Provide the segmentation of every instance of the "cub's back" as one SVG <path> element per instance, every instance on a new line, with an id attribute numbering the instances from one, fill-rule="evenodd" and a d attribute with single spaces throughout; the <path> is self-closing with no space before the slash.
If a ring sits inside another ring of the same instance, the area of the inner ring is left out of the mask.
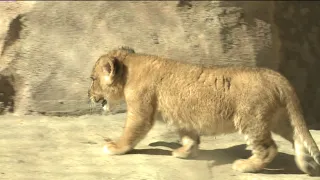
<path id="1" fill-rule="evenodd" d="M 197 97 L 201 99 L 210 96 L 220 96 L 226 98 L 231 98 L 234 100 L 238 97 L 259 95 L 260 97 L 264 94 L 271 96 L 278 92 L 278 88 L 290 85 L 284 77 L 278 73 L 270 69 L 254 67 L 232 66 L 219 66 L 203 67 L 199 65 L 185 63 L 159 57 L 150 55 L 132 54 L 126 59 L 126 63 L 128 66 L 128 78 L 140 84 L 140 88 L 147 88 L 162 96 L 179 97 L 183 96 L 188 97 L 188 96 Z"/>

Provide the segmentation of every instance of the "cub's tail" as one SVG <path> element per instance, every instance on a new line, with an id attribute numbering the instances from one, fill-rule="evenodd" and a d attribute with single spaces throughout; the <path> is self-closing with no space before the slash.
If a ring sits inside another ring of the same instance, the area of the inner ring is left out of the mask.
<path id="1" fill-rule="evenodd" d="M 285 87 L 287 87 L 286 92 L 282 94 L 283 100 L 286 105 L 286 107 L 289 117 L 292 126 L 294 131 L 295 146 L 299 146 L 298 143 L 299 145 L 304 147 L 310 155 L 316 162 L 316 163 L 320 165 L 320 152 L 318 147 L 307 127 L 306 123 L 303 116 L 302 109 L 300 105 L 300 102 L 292 86 L 290 85 Z M 297 152 L 297 148 L 295 153 L 300 153 L 302 152 Z"/>

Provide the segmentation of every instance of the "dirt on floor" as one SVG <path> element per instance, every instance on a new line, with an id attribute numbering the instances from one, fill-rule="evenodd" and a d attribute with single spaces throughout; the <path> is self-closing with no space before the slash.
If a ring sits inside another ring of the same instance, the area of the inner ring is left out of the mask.
<path id="1" fill-rule="evenodd" d="M 178 159 L 171 156 L 171 150 L 177 147 L 178 136 L 164 124 L 158 122 L 145 139 L 130 154 L 119 156 L 108 156 L 103 153 L 104 138 L 109 137 L 114 139 L 120 136 L 123 127 L 126 114 L 116 114 L 118 115 L 100 116 L 62 117 L 32 116 L 20 116 L 8 115 L 0 116 L 0 179 L 21 180 L 46 180 L 65 179 L 90 180 L 100 179 L 107 180 L 111 179 L 124 180 L 209 180 L 284 180 L 315 180 L 320 178 L 316 177 L 312 178 L 298 170 L 294 162 L 292 145 L 276 136 L 276 140 L 280 152 L 276 158 L 262 173 L 248 174 L 236 172 L 231 169 L 232 163 L 236 159 L 249 157 L 250 153 L 246 148 L 243 138 L 237 134 L 226 135 L 215 137 L 203 137 L 199 157 L 189 160 Z M 320 131 L 311 131 L 314 138 L 320 145 Z"/>

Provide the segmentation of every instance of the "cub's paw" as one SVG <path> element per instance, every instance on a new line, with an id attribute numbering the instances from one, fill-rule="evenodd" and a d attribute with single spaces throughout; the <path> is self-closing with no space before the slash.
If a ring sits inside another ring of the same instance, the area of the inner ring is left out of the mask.
<path id="1" fill-rule="evenodd" d="M 232 168 L 233 169 L 240 172 L 247 173 L 253 173 L 258 172 L 263 169 L 263 164 L 260 162 L 256 161 L 252 159 L 239 159 L 234 162 Z"/>
<path id="2" fill-rule="evenodd" d="M 106 143 L 107 144 L 103 147 L 103 151 L 105 154 L 112 155 L 122 155 L 126 153 L 131 149 L 127 147 L 124 147 L 117 145 L 118 144 L 114 142 L 110 139 L 105 139 Z"/>
<path id="3" fill-rule="evenodd" d="M 174 157 L 184 159 L 190 158 L 194 158 L 194 157 L 198 156 L 198 148 L 196 147 L 189 149 L 191 148 L 181 147 L 180 148 L 173 150 L 172 155 Z"/>

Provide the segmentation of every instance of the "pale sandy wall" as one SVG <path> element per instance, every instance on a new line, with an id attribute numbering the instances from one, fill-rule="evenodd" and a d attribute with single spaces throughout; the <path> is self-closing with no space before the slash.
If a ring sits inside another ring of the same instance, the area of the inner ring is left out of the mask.
<path id="1" fill-rule="evenodd" d="M 308 114 L 310 118 L 319 117 L 315 107 L 319 105 L 319 83 L 315 78 L 318 74 L 319 34 L 318 3 L 313 4 L 292 2 L 248 1 L 234 1 L 190 2 L 191 7 L 187 4 L 178 7 L 178 1 L 158 2 L 100 2 L 96 1 L 88 2 L 40 2 L 10 3 L 0 7 L 0 49 L 2 53 L 0 57 L 0 83 L 5 81 L 12 84 L 14 108 L 16 113 L 25 114 L 36 112 L 47 114 L 84 114 L 89 112 L 89 106 L 87 102 L 87 90 L 90 83 L 88 78 L 93 64 L 100 55 L 109 50 L 122 45 L 132 46 L 137 52 L 150 53 L 193 63 L 210 64 L 241 64 L 251 66 L 263 66 L 281 71 L 294 83 L 304 103 L 304 107 L 309 106 Z M 4 90 L 6 86 L 0 85 L 0 90 Z"/>

